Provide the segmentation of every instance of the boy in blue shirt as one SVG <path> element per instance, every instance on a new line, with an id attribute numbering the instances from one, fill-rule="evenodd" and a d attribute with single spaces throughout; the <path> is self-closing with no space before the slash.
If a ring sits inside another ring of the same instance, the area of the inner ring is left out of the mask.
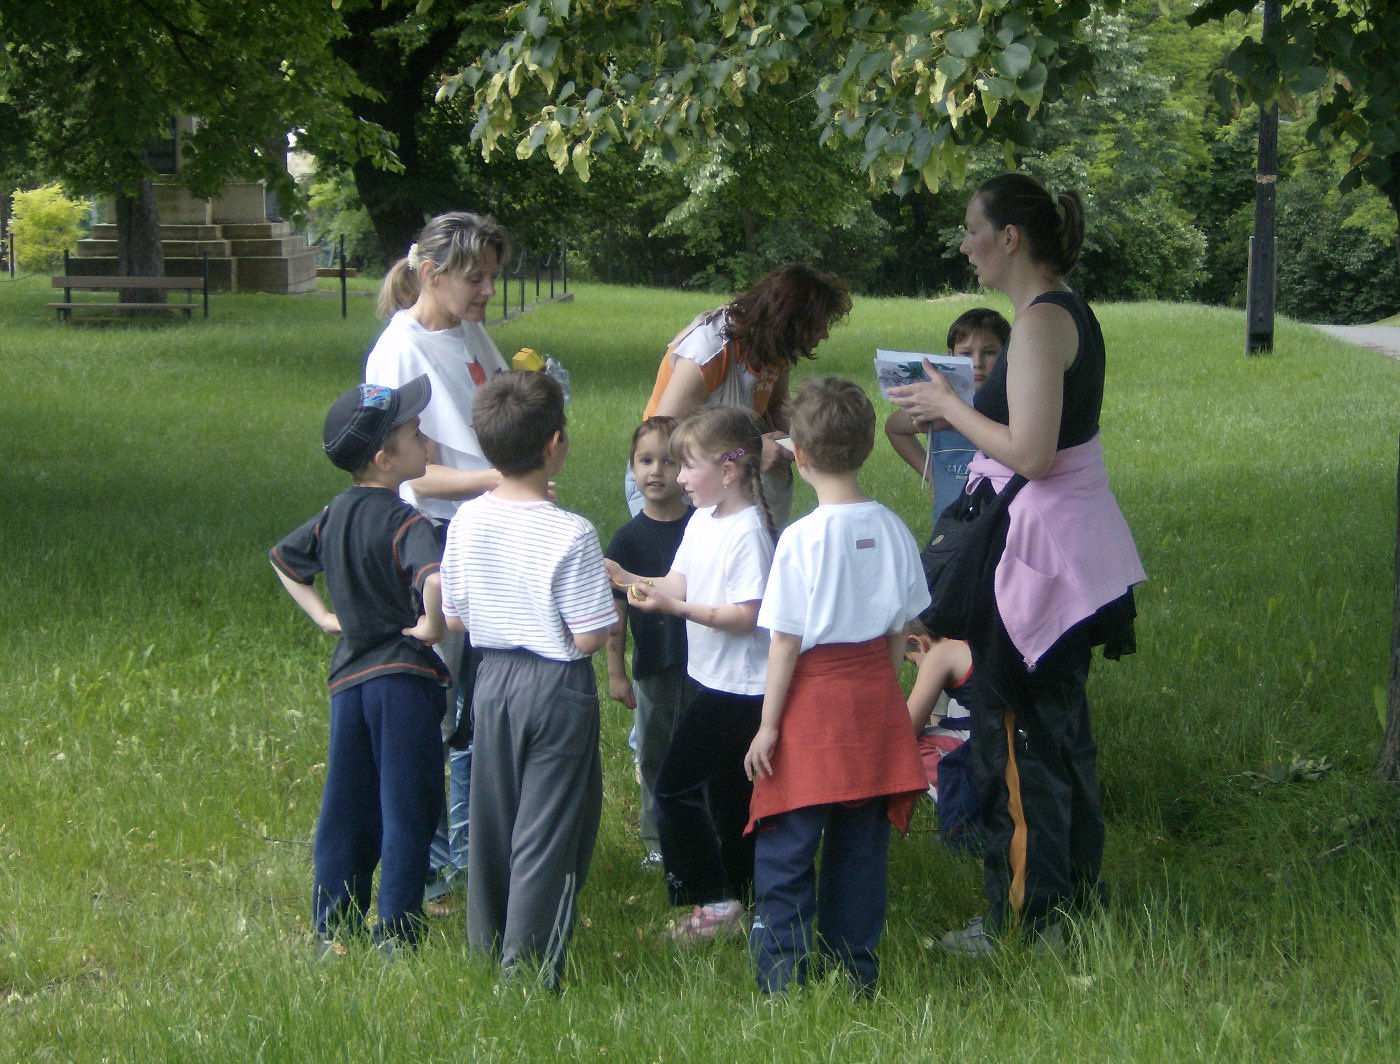
<path id="1" fill-rule="evenodd" d="M 932 486 L 932 520 L 936 522 L 941 513 L 964 491 L 968 476 L 968 465 L 976 451 L 970 440 L 943 422 L 916 426 L 906 411 L 898 407 L 886 420 L 885 433 L 896 453 Z M 963 313 L 950 325 L 947 336 L 947 355 L 971 358 L 974 386 L 979 389 L 1000 357 L 1009 339 L 1010 325 L 1000 313 L 988 307 L 977 307 Z M 929 434 L 927 451 L 918 436 L 925 431 Z"/>

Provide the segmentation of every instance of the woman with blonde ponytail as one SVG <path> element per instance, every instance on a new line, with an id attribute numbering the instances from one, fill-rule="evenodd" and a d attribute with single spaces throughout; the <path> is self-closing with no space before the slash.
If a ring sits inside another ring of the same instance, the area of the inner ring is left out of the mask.
<path id="1" fill-rule="evenodd" d="M 1115 659 L 1134 650 L 1132 587 L 1146 579 L 1127 526 L 1109 487 L 1098 431 L 1107 361 L 1102 333 L 1089 304 L 1064 280 L 1078 260 L 1084 236 L 1084 209 L 1078 192 L 1051 193 L 1026 174 L 1008 173 L 982 184 L 967 207 L 962 250 L 983 286 L 999 289 L 1011 298 L 1016 314 L 1007 348 L 970 405 L 958 398 L 936 372 L 930 381 L 891 390 L 891 398 L 917 422 L 943 418 L 979 448 L 969 468 L 968 494 L 985 496 L 1019 473 L 1029 480 L 1010 504 L 1006 538 L 988 600 L 995 603 L 969 638 L 973 659 L 972 759 L 988 836 L 984 874 L 989 912 L 941 938 L 944 949 L 957 954 L 988 955 L 1014 933 L 1053 949 L 1063 945 L 1063 919 L 1102 904 L 1100 873 L 1105 831 L 1085 687 L 1093 646 Z"/>
<path id="2" fill-rule="evenodd" d="M 482 324 L 495 291 L 494 279 L 510 256 L 507 232 L 488 216 L 453 211 L 429 219 L 404 257 L 389 270 L 379 292 L 379 314 L 390 319 L 367 358 L 364 381 L 394 387 L 425 373 L 431 382 L 432 399 L 421 415 L 421 431 L 433 442 L 425 475 L 402 486 L 401 495 L 444 529 L 461 502 L 495 488 L 501 477 L 483 455 L 472 424 L 471 405 L 477 388 L 508 366 Z M 468 791 L 470 778 L 470 716 L 463 704 L 462 676 L 470 646 L 461 634 L 449 632 L 437 648 L 453 675 L 448 726 L 452 742 L 447 818 L 433 842 L 433 876 L 425 899 L 431 915 L 436 902 L 466 869 Z"/>
<path id="3" fill-rule="evenodd" d="M 494 281 L 509 255 L 509 240 L 504 230 L 491 218 L 465 212 L 453 212 L 431 218 L 405 256 L 393 265 L 380 288 L 379 310 L 390 321 L 367 358 L 365 382 L 394 386 L 423 373 L 429 374 L 434 397 L 422 417 L 422 430 L 436 445 L 437 455 L 424 476 L 404 486 L 404 498 L 436 521 L 449 521 L 460 502 L 494 488 L 500 479 L 482 455 L 473 430 L 470 409 L 475 390 L 490 376 L 508 367 L 482 324 L 495 291 Z"/>

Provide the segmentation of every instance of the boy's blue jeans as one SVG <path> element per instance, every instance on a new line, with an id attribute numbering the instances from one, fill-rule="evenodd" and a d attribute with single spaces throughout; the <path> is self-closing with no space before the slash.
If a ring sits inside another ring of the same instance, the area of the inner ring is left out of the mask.
<path id="1" fill-rule="evenodd" d="M 444 692 L 433 680 L 414 675 L 394 672 L 345 689 L 332 696 L 327 774 L 314 845 L 313 913 L 317 934 L 326 938 L 341 929 L 358 931 L 369 908 L 373 873 L 380 866 L 377 937 L 414 941 L 421 935 L 423 890 L 428 871 L 429 845 L 442 809 L 442 747 L 440 733 Z"/>
<path id="2" fill-rule="evenodd" d="M 759 990 L 772 995 L 806 982 L 810 957 L 816 952 L 840 964 L 861 993 L 873 993 L 878 973 L 876 947 L 885 923 L 887 854 L 891 829 L 886 813 L 887 800 L 878 797 L 854 806 L 836 804 L 805 807 L 762 819 L 757 829 L 753 920 L 749 944 Z M 816 868 L 817 849 L 821 849 L 820 874 Z"/>

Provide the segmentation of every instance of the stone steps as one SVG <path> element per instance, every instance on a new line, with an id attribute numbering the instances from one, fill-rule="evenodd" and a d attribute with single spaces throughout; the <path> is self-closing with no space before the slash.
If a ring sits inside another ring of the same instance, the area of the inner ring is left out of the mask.
<path id="1" fill-rule="evenodd" d="M 280 221 L 213 224 L 178 223 L 161 225 L 162 243 L 166 275 L 200 275 L 207 253 L 211 290 L 284 294 L 298 294 L 315 290 L 316 278 L 315 249 L 307 245 L 304 236 L 294 232 L 291 223 Z M 105 223 L 93 225 L 91 235 L 79 241 L 70 265 L 73 273 L 88 275 L 111 275 L 116 273 L 116 225 Z"/>

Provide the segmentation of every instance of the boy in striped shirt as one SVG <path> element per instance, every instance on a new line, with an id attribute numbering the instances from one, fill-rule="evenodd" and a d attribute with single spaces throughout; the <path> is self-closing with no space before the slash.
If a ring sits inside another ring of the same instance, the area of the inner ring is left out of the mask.
<path id="1" fill-rule="evenodd" d="M 598 698 L 591 654 L 604 647 L 615 614 L 599 541 L 590 522 L 554 504 L 550 481 L 564 466 L 568 450 L 562 390 L 547 374 L 516 371 L 496 375 L 476 393 L 471 410 L 482 452 L 503 477 L 497 489 L 462 504 L 449 528 L 441 572 L 443 612 L 449 627 L 470 632 L 473 646 L 483 652 L 473 693 L 474 759 L 469 805 L 472 838 L 468 857 L 467 934 L 470 947 L 498 956 L 506 977 L 534 974 L 545 986 L 557 990 L 576 913 L 576 897 L 587 873 L 599 825 L 602 793 Z"/>

